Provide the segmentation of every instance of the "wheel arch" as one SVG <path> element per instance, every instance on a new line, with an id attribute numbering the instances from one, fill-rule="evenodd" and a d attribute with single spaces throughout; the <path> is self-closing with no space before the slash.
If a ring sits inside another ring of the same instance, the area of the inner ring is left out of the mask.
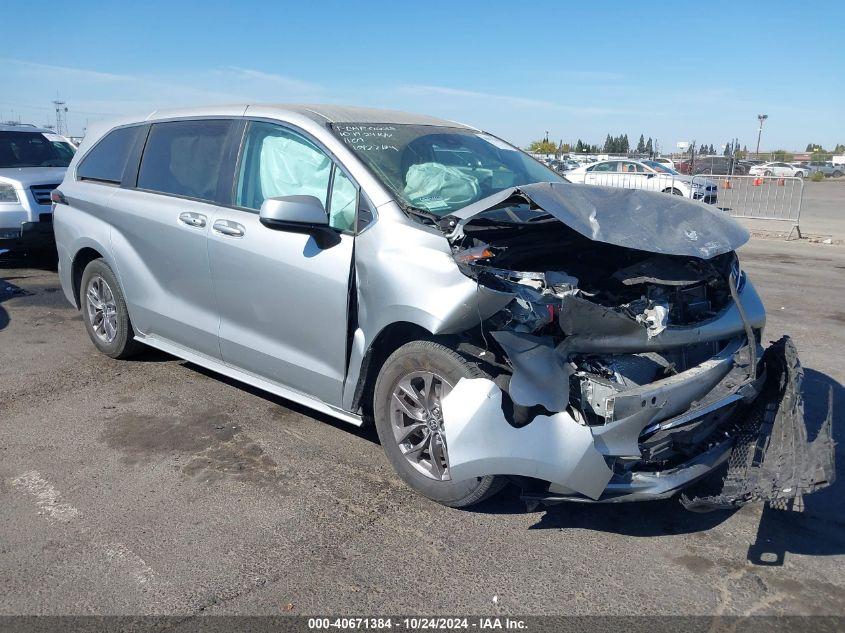
<path id="1" fill-rule="evenodd" d="M 95 248 L 90 246 L 85 246 L 77 251 L 73 258 L 71 266 L 71 275 L 72 289 L 75 307 L 80 310 L 81 306 L 80 287 L 83 273 L 87 265 L 92 261 L 99 259 L 105 259 L 103 254 Z"/>
<path id="2" fill-rule="evenodd" d="M 352 410 L 362 410 L 365 416 L 372 418 L 372 398 L 376 380 L 380 370 L 387 358 L 397 349 L 403 345 L 414 340 L 436 340 L 443 337 L 437 337 L 430 331 L 419 324 L 407 321 L 399 321 L 390 323 L 383 327 L 373 339 L 362 358 L 361 367 L 354 392 Z"/>

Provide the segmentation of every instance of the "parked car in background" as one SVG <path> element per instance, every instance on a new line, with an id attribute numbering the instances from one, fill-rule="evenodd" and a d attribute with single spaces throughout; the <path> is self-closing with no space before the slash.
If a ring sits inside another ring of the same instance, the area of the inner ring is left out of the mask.
<path id="1" fill-rule="evenodd" d="M 552 165 L 553 168 L 560 173 L 567 173 L 572 170 L 580 167 L 581 165 L 579 162 L 569 159 L 564 160 L 556 161 L 556 164 Z"/>
<path id="2" fill-rule="evenodd" d="M 755 434 L 756 410 L 777 412 L 784 383 L 796 390 L 798 360 L 787 339 L 769 348 L 758 365 L 766 310 L 735 254 L 750 234 L 726 214 L 702 204 L 644 191 L 613 190 L 572 184 L 505 141 L 475 128 L 423 115 L 345 106 L 270 106 L 245 104 L 154 113 L 90 131 L 53 197 L 61 285 L 98 351 L 113 358 L 128 358 L 144 344 L 358 426 L 372 419 L 388 459 L 409 487 L 448 506 L 472 506 L 514 480 L 536 499 L 616 502 L 669 497 L 727 461 L 736 439 Z M 828 454 L 790 443 L 790 453 L 764 474 L 764 499 L 806 494 L 832 478 L 818 457 Z M 793 404 L 777 417 L 789 438 L 806 437 L 803 409 Z M 722 503 L 739 506 L 749 500 L 741 481 L 731 480 L 737 495 Z"/>
<path id="3" fill-rule="evenodd" d="M 599 162 L 592 165 L 584 166 L 566 173 L 567 180 L 578 183 L 654 191 L 679 195 L 712 204 L 717 202 L 718 189 L 716 183 L 707 179 L 695 178 L 682 174 L 658 162 L 649 160 L 614 159 Z"/>
<path id="4" fill-rule="evenodd" d="M 769 162 L 753 166 L 749 169 L 749 175 L 760 176 L 797 177 L 802 178 L 807 175 L 807 170 L 801 167 L 797 167 L 785 162 Z"/>
<path id="5" fill-rule="evenodd" d="M 54 243 L 50 194 L 60 183 L 76 150 L 66 137 L 55 134 L 52 130 L 26 125 L 0 125 L 0 250 L 16 250 L 27 251 L 37 254 L 52 254 L 55 248 Z"/>
<path id="6" fill-rule="evenodd" d="M 675 169 L 675 164 L 673 160 L 669 158 L 665 157 L 657 157 L 651 160 L 664 165 L 672 169 Z"/>
<path id="7" fill-rule="evenodd" d="M 548 163 L 548 166 L 556 171 L 556 172 L 561 173 L 565 172 L 567 169 L 566 161 L 555 159 Z"/>
<path id="8" fill-rule="evenodd" d="M 817 161 L 815 162 L 810 162 L 804 166 L 805 174 L 807 176 L 811 175 L 816 172 L 821 172 L 826 177 L 840 178 L 845 172 L 845 166 L 835 164 L 830 161 Z"/>
<path id="9" fill-rule="evenodd" d="M 676 169 L 681 173 L 691 175 L 746 175 L 749 169 L 739 161 L 730 157 L 718 156 L 701 156 L 695 157 L 693 161 L 687 160 L 681 162 L 676 165 Z"/>

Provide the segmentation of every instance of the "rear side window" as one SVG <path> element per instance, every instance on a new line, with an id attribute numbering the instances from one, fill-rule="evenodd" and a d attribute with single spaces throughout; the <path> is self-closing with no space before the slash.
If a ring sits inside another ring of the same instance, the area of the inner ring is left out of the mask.
<path id="1" fill-rule="evenodd" d="M 181 121 L 152 124 L 140 165 L 137 188 L 208 201 L 214 201 L 217 197 L 227 138 L 233 122 L 226 120 L 203 120 L 199 121 Z"/>
<path id="2" fill-rule="evenodd" d="M 77 177 L 82 180 L 90 180 L 120 184 L 132 148 L 142 128 L 141 126 L 135 126 L 116 129 L 110 132 L 97 143 L 82 160 L 77 170 Z"/>

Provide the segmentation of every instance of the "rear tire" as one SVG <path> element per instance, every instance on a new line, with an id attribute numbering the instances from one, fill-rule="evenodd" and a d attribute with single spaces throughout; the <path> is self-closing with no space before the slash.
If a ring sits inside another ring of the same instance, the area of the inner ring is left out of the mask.
<path id="1" fill-rule="evenodd" d="M 80 284 L 79 295 L 83 319 L 90 338 L 99 351 L 112 358 L 125 359 L 139 352 L 143 345 L 134 340 L 134 334 L 123 294 L 115 275 L 104 259 L 97 259 L 90 262 L 84 269 Z"/>
<path id="2" fill-rule="evenodd" d="M 667 193 L 673 195 L 684 196 L 683 192 L 680 190 L 674 187 L 670 188 L 668 188 L 664 190 L 663 189 L 663 193 Z"/>
<path id="3" fill-rule="evenodd" d="M 764 176 L 769 177 L 773 175 L 771 171 L 770 170 L 766 170 L 764 173 Z"/>
<path id="4" fill-rule="evenodd" d="M 417 340 L 403 345 L 390 355 L 382 367 L 376 382 L 373 405 L 376 428 L 383 448 L 391 464 L 406 484 L 415 491 L 441 504 L 452 507 L 467 507 L 497 494 L 507 482 L 503 476 L 488 476 L 453 482 L 448 473 L 448 448 L 443 440 L 440 400 L 462 378 L 487 378 L 486 374 L 454 351 L 436 342 Z M 430 449 L 417 449 L 427 441 Z M 409 387 L 413 393 L 409 396 Z"/>

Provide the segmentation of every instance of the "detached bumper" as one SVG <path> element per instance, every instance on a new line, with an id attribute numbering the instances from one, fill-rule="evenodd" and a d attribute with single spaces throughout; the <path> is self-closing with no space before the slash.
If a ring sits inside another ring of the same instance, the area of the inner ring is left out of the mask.
<path id="1" fill-rule="evenodd" d="M 698 511 L 733 508 L 756 502 L 799 500 L 803 496 L 832 484 L 835 478 L 834 443 L 832 436 L 832 391 L 828 397 L 827 415 L 813 441 L 809 443 L 804 414 L 804 406 L 802 394 L 803 371 L 794 346 L 788 337 L 784 337 L 767 349 L 764 359 L 769 376 L 764 393 L 754 405 L 730 453 L 728 471 L 718 495 L 698 498 L 682 497 L 681 501 L 687 509 Z"/>
<path id="2" fill-rule="evenodd" d="M 554 503 L 563 501 L 616 502 L 666 498 L 673 495 L 727 462 L 731 465 L 721 495 L 683 501 L 687 508 L 701 510 L 742 505 L 746 503 L 796 497 L 828 485 L 833 479 L 833 444 L 830 433 L 831 414 L 814 442 L 808 443 L 801 395 L 802 373 L 794 347 L 787 337 L 771 346 L 763 356 L 763 370 L 755 381 L 747 382 L 749 364 L 742 362 L 747 348 L 738 349 L 732 344 L 704 365 L 665 380 L 633 390 L 617 400 L 613 423 L 587 427 L 564 410 L 551 416 L 538 415 L 527 425 L 516 429 L 506 419 L 501 409 L 502 393 L 492 381 L 483 380 L 460 381 L 444 401 L 444 428 L 453 478 L 457 480 L 484 475 L 519 475 L 547 483 L 524 494 L 526 500 Z M 666 459 L 667 455 L 687 455 L 681 459 Z"/>

